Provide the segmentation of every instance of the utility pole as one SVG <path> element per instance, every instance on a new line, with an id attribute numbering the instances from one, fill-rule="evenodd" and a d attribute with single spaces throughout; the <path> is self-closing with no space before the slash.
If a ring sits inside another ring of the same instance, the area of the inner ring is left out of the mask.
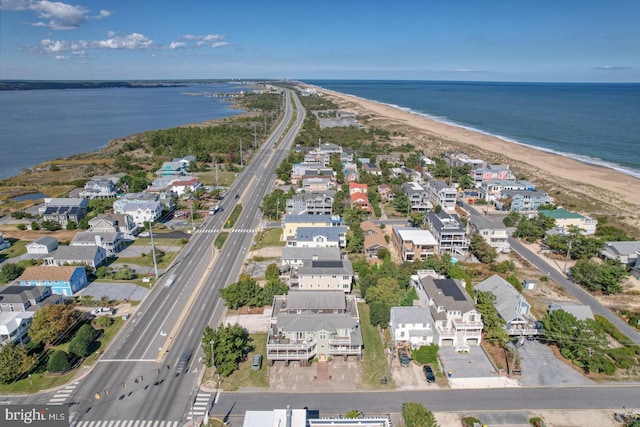
<path id="1" fill-rule="evenodd" d="M 158 269 L 156 259 L 156 254 L 154 242 L 153 238 L 152 225 L 152 221 L 149 222 L 150 232 L 150 238 L 152 249 L 152 256 L 153 260 L 155 277 L 156 282 L 157 284 L 158 276 Z"/>
<path id="2" fill-rule="evenodd" d="M 573 239 L 570 239 L 568 244 L 568 248 L 567 253 L 565 260 L 564 268 L 563 270 L 566 276 L 568 273 L 567 266 L 570 255 L 571 248 Z"/>
<path id="3" fill-rule="evenodd" d="M 240 165 L 242 169 L 243 167 L 243 161 L 242 144 L 242 140 L 240 140 Z"/>
<path id="4" fill-rule="evenodd" d="M 216 157 L 215 166 L 215 172 L 216 186 L 216 190 L 219 189 L 218 174 L 218 166 L 217 159 Z"/>
<path id="5" fill-rule="evenodd" d="M 257 149 L 257 139 L 256 128 L 254 125 L 254 149 Z"/>

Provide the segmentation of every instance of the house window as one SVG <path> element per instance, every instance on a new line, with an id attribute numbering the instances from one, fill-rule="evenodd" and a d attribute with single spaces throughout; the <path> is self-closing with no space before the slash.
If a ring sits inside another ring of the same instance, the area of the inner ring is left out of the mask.
<path id="1" fill-rule="evenodd" d="M 319 339 L 322 340 L 326 340 L 326 333 L 327 332 L 323 331 L 319 333 Z"/>
<path id="2" fill-rule="evenodd" d="M 474 314 L 470 314 L 468 317 L 468 318 L 470 322 L 474 322 L 475 320 L 475 316 Z"/>
<path id="3" fill-rule="evenodd" d="M 400 337 L 403 338 L 404 338 L 405 334 L 405 333 L 403 330 L 400 334 Z"/>

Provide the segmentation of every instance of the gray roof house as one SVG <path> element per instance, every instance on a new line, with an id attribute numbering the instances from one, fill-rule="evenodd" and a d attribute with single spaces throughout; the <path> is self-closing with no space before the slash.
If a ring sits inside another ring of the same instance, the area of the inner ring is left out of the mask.
<path id="1" fill-rule="evenodd" d="M 26 245 L 27 251 L 30 254 L 47 254 L 57 249 L 58 245 L 58 241 L 56 238 L 49 236 L 44 236 Z"/>
<path id="2" fill-rule="evenodd" d="M 0 288 L 0 312 L 14 312 L 35 311 L 39 308 L 45 305 L 62 303 L 62 296 L 52 293 L 51 287 L 45 286 L 23 286 L 11 285 Z"/>
<path id="3" fill-rule="evenodd" d="M 426 272 L 418 271 L 418 274 L 411 277 L 411 283 L 416 290 L 421 302 L 430 309 L 434 324 L 435 337 L 434 342 L 440 346 L 453 346 L 456 351 L 469 351 L 470 345 L 479 346 L 481 341 L 481 334 L 483 326 L 481 314 L 477 311 L 470 296 L 460 281 L 452 279 L 435 279 Z"/>
<path id="4" fill-rule="evenodd" d="M 294 195 L 292 198 L 287 200 L 285 210 L 287 214 L 296 215 L 303 214 L 326 215 L 331 215 L 333 208 L 333 204 L 336 191 L 334 190 L 328 190 L 325 192 L 306 192 Z"/>
<path id="5" fill-rule="evenodd" d="M 448 253 L 454 255 L 466 255 L 469 248 L 469 239 L 467 238 L 466 227 L 462 222 L 457 214 L 449 214 L 443 210 L 438 213 L 429 210 L 426 216 L 426 220 L 429 226 L 431 232 L 438 243 L 438 249 L 440 253 Z"/>
<path id="6" fill-rule="evenodd" d="M 0 346 L 10 343 L 19 344 L 24 344 L 29 342 L 28 329 L 32 322 L 32 318 L 35 312 L 33 311 L 20 311 L 18 312 L 4 312 L 0 313 Z"/>
<path id="7" fill-rule="evenodd" d="M 68 265 L 81 264 L 95 268 L 101 265 L 107 258 L 106 252 L 102 247 L 94 246 L 59 246 L 56 250 L 44 258 L 45 265 L 62 266 Z"/>
<path id="8" fill-rule="evenodd" d="M 549 307 L 549 313 L 551 313 L 558 310 L 562 310 L 576 317 L 577 320 L 584 320 L 589 319 L 593 320 L 594 316 L 590 306 L 586 305 L 581 305 L 574 302 L 568 301 L 557 301 L 552 303 Z"/>
<path id="9" fill-rule="evenodd" d="M 290 287 L 306 291 L 332 291 L 339 290 L 345 293 L 350 293 L 353 280 L 353 268 L 350 260 L 346 258 L 338 260 L 304 260 L 302 266 L 292 266 L 290 273 L 289 282 Z"/>
<path id="10" fill-rule="evenodd" d="M 337 261 L 342 259 L 340 248 L 336 247 L 320 247 L 312 248 L 290 247 L 285 247 L 282 249 L 281 262 L 281 266 L 303 266 L 304 261 L 311 260 L 332 260 Z"/>
<path id="11" fill-rule="evenodd" d="M 39 208 L 39 212 L 45 221 L 53 221 L 59 223 L 62 227 L 66 227 L 69 222 L 72 221 L 78 223 L 87 215 L 89 202 L 88 199 L 80 198 L 54 198 L 50 199 L 46 198 L 45 200 L 44 207 Z"/>
<path id="12" fill-rule="evenodd" d="M 346 239 L 347 227 L 298 227 L 294 239 L 287 240 L 287 247 L 327 247 L 334 246 L 343 248 L 346 247 Z"/>
<path id="13" fill-rule="evenodd" d="M 607 258 L 618 261 L 622 264 L 632 266 L 636 265 L 637 261 L 640 257 L 640 241 L 614 241 L 612 242 L 605 242 L 605 246 L 601 253 L 601 255 Z"/>
<path id="14" fill-rule="evenodd" d="M 390 314 L 390 326 L 393 340 L 396 347 L 409 347 L 414 349 L 434 343 L 435 336 L 434 327 L 434 322 L 429 308 L 425 307 L 392 307 Z"/>
<path id="15" fill-rule="evenodd" d="M 510 244 L 508 241 L 508 233 L 507 228 L 502 221 L 491 221 L 483 216 L 471 214 L 470 223 L 473 230 L 483 238 L 489 245 L 495 249 L 497 253 L 510 253 Z"/>
<path id="16" fill-rule="evenodd" d="M 406 182 L 401 185 L 402 191 L 407 195 L 412 211 L 426 211 L 431 210 L 433 206 L 430 200 L 430 195 L 429 190 L 425 188 L 417 182 Z"/>
<path id="17" fill-rule="evenodd" d="M 118 195 L 118 189 L 110 179 L 102 178 L 95 178 L 95 177 L 90 180 L 84 185 L 84 189 L 79 193 L 79 196 L 84 198 L 91 199 L 114 198 Z"/>
<path id="18" fill-rule="evenodd" d="M 288 295 L 274 296 L 267 346 L 267 359 L 271 364 L 278 360 L 289 362 L 297 361 L 304 367 L 313 359 L 326 360 L 332 357 L 342 356 L 345 360 L 349 356 L 360 357 L 363 343 L 356 300 L 340 291 L 299 291 L 291 290 Z"/>
<path id="19" fill-rule="evenodd" d="M 426 187 L 429 193 L 430 200 L 433 206 L 441 206 L 442 209 L 449 212 L 454 212 L 456 204 L 457 192 L 456 188 L 444 181 L 436 180 L 431 180 L 427 182 Z"/>
<path id="20" fill-rule="evenodd" d="M 138 233 L 138 227 L 130 215 L 117 213 L 110 213 L 108 214 L 101 214 L 89 221 L 90 231 L 95 232 L 116 232 L 121 234 L 123 240 L 135 240 Z"/>
<path id="21" fill-rule="evenodd" d="M 499 314 L 506 323 L 505 327 L 509 335 L 515 335 L 519 336 L 528 335 L 536 335 L 540 332 L 536 327 L 536 320 L 530 313 L 531 306 L 521 294 L 508 282 L 495 274 L 476 285 L 474 289 L 485 292 L 491 292 L 496 298 L 494 305 Z"/>
<path id="22" fill-rule="evenodd" d="M 70 244 L 71 247 L 96 246 L 103 248 L 105 251 L 107 256 L 114 256 L 123 248 L 124 242 L 120 233 L 114 232 L 95 232 L 88 231 L 84 232 L 77 232 Z"/>

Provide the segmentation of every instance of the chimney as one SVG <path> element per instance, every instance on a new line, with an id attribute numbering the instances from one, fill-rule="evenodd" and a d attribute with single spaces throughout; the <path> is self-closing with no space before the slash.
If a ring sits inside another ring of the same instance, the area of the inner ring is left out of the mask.
<path id="1" fill-rule="evenodd" d="M 292 427 L 292 410 L 290 405 L 287 405 L 286 408 L 286 427 Z"/>

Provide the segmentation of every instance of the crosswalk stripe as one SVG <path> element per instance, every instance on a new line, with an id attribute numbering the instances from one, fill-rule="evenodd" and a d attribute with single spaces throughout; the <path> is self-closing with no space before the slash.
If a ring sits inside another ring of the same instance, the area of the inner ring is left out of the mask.
<path id="1" fill-rule="evenodd" d="M 66 397 L 62 398 L 53 398 L 48 401 L 50 402 L 64 402 L 66 399 Z"/>

